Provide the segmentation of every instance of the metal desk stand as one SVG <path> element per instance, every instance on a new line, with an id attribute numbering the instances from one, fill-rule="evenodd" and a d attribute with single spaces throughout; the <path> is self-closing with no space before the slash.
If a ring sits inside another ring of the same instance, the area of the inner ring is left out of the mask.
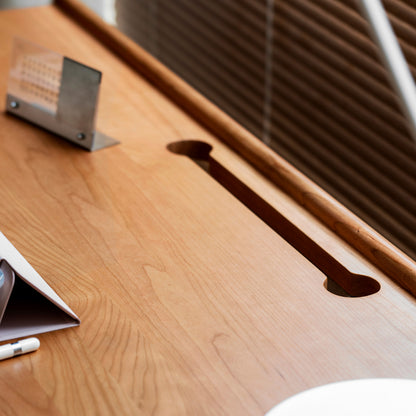
<path id="1" fill-rule="evenodd" d="M 95 130 L 96 109 L 101 79 L 101 72 L 63 56 L 21 39 L 15 39 L 7 95 L 7 111 L 55 133 L 88 150 L 93 151 L 119 143 L 120 142 Z"/>

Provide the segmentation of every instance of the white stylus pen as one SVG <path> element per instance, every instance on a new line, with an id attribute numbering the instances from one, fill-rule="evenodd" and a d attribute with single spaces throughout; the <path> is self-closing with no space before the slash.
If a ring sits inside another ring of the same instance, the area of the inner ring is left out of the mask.
<path id="1" fill-rule="evenodd" d="M 32 337 L 32 338 L 23 339 L 16 342 L 7 344 L 0 346 L 0 360 L 2 360 L 17 356 L 19 355 L 36 351 L 40 345 L 40 341 L 36 338 Z"/>

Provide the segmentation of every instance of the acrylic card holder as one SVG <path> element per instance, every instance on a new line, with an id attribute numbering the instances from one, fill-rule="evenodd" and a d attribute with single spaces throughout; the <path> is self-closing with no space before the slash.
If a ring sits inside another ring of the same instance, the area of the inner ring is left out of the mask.
<path id="1" fill-rule="evenodd" d="M 40 126 L 84 148 L 93 151 L 119 143 L 120 142 L 95 130 L 96 109 L 101 81 L 101 72 L 68 58 L 27 41 L 17 38 L 14 43 L 8 86 L 6 107 L 8 112 Z"/>

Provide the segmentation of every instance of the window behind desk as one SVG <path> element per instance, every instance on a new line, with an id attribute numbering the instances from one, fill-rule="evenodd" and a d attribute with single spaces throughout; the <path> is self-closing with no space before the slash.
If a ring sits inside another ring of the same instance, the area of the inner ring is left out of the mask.
<path id="1" fill-rule="evenodd" d="M 369 37 L 366 23 L 357 10 L 353 0 L 116 0 L 116 20 L 119 28 L 222 108 L 256 135 L 410 255 L 416 258 L 416 146 L 412 141 L 383 67 L 380 63 L 375 46 Z M 416 3 L 411 0 L 385 0 L 384 4 L 412 70 L 416 69 Z"/>

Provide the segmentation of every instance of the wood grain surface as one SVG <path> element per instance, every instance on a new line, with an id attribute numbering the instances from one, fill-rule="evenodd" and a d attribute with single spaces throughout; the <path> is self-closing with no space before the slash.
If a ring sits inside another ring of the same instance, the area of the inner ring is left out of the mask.
<path id="1" fill-rule="evenodd" d="M 415 262 L 318 186 L 244 128 L 149 54 L 113 27 L 106 24 L 77 0 L 56 0 L 55 4 L 84 27 L 103 44 L 150 81 L 209 130 L 239 153 L 259 171 L 293 198 L 327 226 L 403 287 L 416 296 L 416 266 Z"/>
<path id="2" fill-rule="evenodd" d="M 288 196 L 115 55 L 56 7 L 48 7 L 0 12 L 0 95 L 5 96 L 13 36 L 20 36 L 103 71 L 97 129 L 122 141 L 122 145 L 90 153 L 4 112 L 4 101 L 0 108 L 0 229 L 81 319 L 80 327 L 40 335 L 40 351 L 0 363 L 0 414 L 117 415 L 262 415 L 278 402 L 305 389 L 339 380 L 370 377 L 416 378 L 415 300 Z M 168 144 L 194 138 L 210 144 L 215 160 L 310 237 L 353 273 L 366 275 L 380 282 L 381 290 L 371 296 L 351 298 L 333 295 L 324 288 L 325 275 L 189 158 L 168 151 Z"/>

